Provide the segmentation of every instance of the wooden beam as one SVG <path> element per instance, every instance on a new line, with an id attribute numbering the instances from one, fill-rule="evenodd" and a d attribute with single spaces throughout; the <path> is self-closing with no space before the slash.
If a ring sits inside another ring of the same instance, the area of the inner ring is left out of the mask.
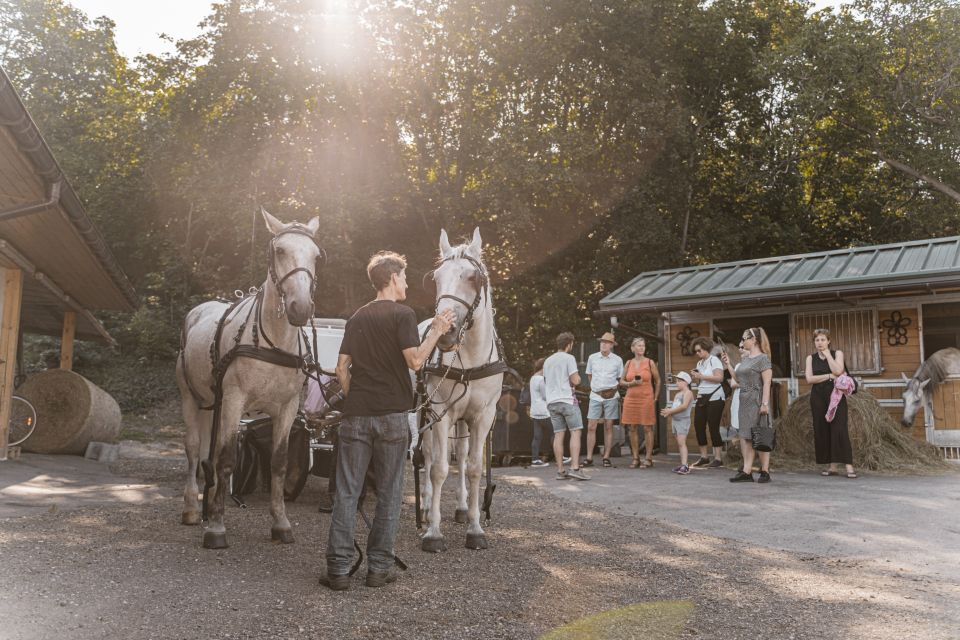
<path id="1" fill-rule="evenodd" d="M 61 345 L 60 368 L 68 371 L 72 370 L 74 347 L 74 341 L 76 326 L 76 312 L 69 310 L 64 312 L 63 321 L 63 328 Z"/>
<path id="2" fill-rule="evenodd" d="M 0 282 L 2 282 L 2 309 L 0 309 L 0 460 L 7 460 L 8 427 L 13 389 L 20 322 L 23 282 L 23 272 L 18 269 L 3 269 L 0 273 Z"/>

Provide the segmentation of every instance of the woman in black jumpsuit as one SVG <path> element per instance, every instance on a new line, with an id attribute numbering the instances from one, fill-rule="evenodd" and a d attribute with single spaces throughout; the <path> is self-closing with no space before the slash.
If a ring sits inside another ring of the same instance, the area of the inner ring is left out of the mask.
<path id="1" fill-rule="evenodd" d="M 813 421 L 815 451 L 817 464 L 829 464 L 829 468 L 820 473 L 825 476 L 838 475 L 837 464 L 845 464 L 846 476 L 851 479 L 857 477 L 852 464 L 853 458 L 848 428 L 848 410 L 846 396 L 841 399 L 832 423 L 827 421 L 826 416 L 834 386 L 834 380 L 845 372 L 843 351 L 830 351 L 829 331 L 825 329 L 818 329 L 813 332 L 816 350 L 806 361 L 806 382 L 812 385 L 810 399 Z"/>

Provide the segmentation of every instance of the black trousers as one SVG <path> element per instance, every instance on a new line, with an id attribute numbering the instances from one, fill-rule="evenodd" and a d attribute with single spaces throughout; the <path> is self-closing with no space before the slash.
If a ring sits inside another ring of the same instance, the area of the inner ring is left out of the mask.
<path id="1" fill-rule="evenodd" d="M 720 423 L 726 400 L 702 400 L 698 399 L 695 406 L 694 424 L 698 446 L 704 446 L 708 445 L 707 430 L 709 425 L 710 439 L 713 447 L 721 447 L 723 443 L 720 431 Z"/>

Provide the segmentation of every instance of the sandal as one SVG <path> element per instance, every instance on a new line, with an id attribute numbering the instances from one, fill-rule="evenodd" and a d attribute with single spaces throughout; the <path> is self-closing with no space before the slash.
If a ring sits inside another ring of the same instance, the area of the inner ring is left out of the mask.
<path id="1" fill-rule="evenodd" d="M 850 479 L 854 479 L 858 478 L 858 475 L 854 472 L 848 472 L 850 473 L 846 473 L 846 478 Z"/>
<path id="2" fill-rule="evenodd" d="M 836 471 L 824 470 L 825 471 L 821 471 L 820 475 L 824 477 L 832 476 L 836 476 L 840 474 Z"/>
<path id="3" fill-rule="evenodd" d="M 612 467 L 612 463 L 611 462 L 608 458 L 604 458 L 602 461 L 602 466 L 606 468 L 608 468 Z"/>
<path id="4" fill-rule="evenodd" d="M 587 458 L 582 462 L 581 466 L 584 467 L 592 467 L 594 463 L 593 462 L 592 458 Z"/>
<path id="5" fill-rule="evenodd" d="M 634 458 L 629 465 L 629 468 L 634 469 L 639 467 L 640 465 L 640 461 L 638 458 Z"/>
<path id="6" fill-rule="evenodd" d="M 641 466 L 641 468 L 648 468 L 653 467 L 654 463 L 653 460 L 649 458 L 645 460 Z"/>

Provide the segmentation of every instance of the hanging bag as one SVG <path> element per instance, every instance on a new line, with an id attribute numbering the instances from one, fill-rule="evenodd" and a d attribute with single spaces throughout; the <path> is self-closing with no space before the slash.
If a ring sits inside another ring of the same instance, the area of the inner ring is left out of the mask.
<path id="1" fill-rule="evenodd" d="M 775 449 L 776 441 L 776 434 L 769 413 L 765 414 L 760 414 L 758 424 L 751 431 L 752 441 L 752 445 L 755 451 L 762 452 L 771 452 Z"/>

